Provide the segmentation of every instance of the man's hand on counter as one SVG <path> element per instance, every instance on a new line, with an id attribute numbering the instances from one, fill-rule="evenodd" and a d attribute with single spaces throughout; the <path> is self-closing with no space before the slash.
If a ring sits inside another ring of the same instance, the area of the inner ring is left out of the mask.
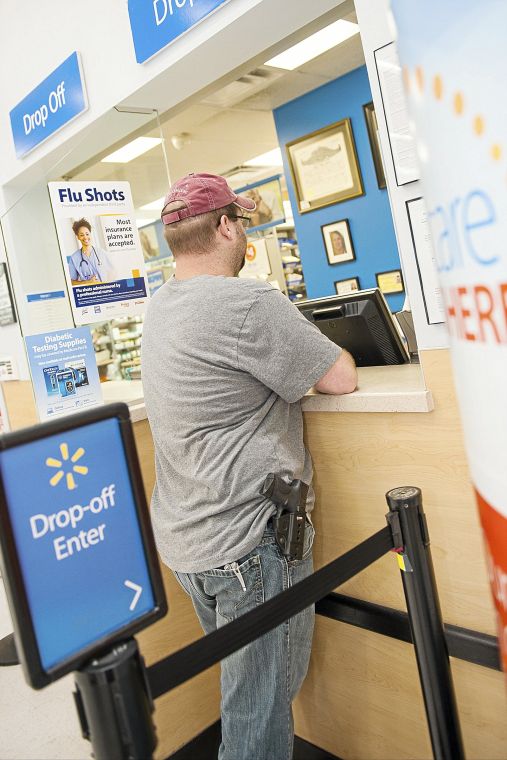
<path id="1" fill-rule="evenodd" d="M 340 356 L 328 371 L 314 386 L 315 390 L 321 393 L 333 394 L 337 395 L 351 393 L 357 388 L 357 371 L 355 362 L 351 354 L 343 348 Z"/>

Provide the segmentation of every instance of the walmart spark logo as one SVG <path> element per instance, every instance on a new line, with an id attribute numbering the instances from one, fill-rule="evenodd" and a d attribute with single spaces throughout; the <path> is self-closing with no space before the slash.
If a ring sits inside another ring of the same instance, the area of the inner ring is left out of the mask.
<path id="1" fill-rule="evenodd" d="M 51 486 L 55 487 L 65 476 L 68 490 L 74 490 L 77 486 L 74 477 L 74 473 L 85 476 L 88 472 L 88 467 L 76 464 L 81 458 L 85 454 L 85 450 L 81 447 L 76 450 L 69 460 L 69 450 L 67 443 L 61 443 L 59 447 L 61 456 L 61 460 L 51 457 L 47 457 L 45 464 L 49 467 L 59 470 L 51 477 L 49 482 Z"/>

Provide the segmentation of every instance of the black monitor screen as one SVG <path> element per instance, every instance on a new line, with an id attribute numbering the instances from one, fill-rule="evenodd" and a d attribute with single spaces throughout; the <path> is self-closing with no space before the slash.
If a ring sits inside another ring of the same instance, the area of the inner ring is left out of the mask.
<path id="1" fill-rule="evenodd" d="M 347 294 L 298 302 L 297 306 L 303 315 L 312 322 L 331 340 L 351 353 L 358 367 L 400 364 L 409 362 L 409 356 L 403 342 L 398 328 L 383 296 L 379 289 L 370 289 Z"/>

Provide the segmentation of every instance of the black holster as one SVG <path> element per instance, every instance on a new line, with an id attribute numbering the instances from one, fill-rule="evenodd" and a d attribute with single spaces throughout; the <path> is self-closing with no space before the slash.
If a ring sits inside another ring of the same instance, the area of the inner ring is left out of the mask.
<path id="1" fill-rule="evenodd" d="M 296 478 L 289 482 L 274 473 L 271 473 L 267 476 L 260 493 L 269 498 L 277 507 L 277 513 L 272 519 L 277 543 L 282 553 L 290 559 L 302 559 L 304 547 L 305 532 L 307 527 L 306 512 L 306 502 L 309 486 Z"/>

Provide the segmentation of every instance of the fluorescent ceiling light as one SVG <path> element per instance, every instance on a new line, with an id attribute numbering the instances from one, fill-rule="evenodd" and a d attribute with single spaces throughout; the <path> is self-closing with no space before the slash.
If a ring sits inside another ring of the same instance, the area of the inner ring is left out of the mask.
<path id="1" fill-rule="evenodd" d="M 165 196 L 162 197 L 140 207 L 141 210 L 153 211 L 154 210 L 161 211 L 163 207 Z"/>
<path id="2" fill-rule="evenodd" d="M 294 70 L 308 61 L 338 45 L 359 32 L 359 28 L 358 24 L 340 19 L 293 46 L 282 53 L 267 61 L 265 65 L 288 70 Z"/>
<path id="3" fill-rule="evenodd" d="M 162 142 L 162 138 L 138 137 L 118 150 L 101 159 L 101 162 L 112 163 L 126 163 L 134 159 L 158 145 Z"/>
<path id="4" fill-rule="evenodd" d="M 244 162 L 245 166 L 282 166 L 283 164 L 281 151 L 280 147 L 255 157 L 251 159 Z"/>
<path id="5" fill-rule="evenodd" d="M 158 218 L 136 218 L 136 224 L 138 229 L 148 225 L 158 220 L 156 219 Z"/>

